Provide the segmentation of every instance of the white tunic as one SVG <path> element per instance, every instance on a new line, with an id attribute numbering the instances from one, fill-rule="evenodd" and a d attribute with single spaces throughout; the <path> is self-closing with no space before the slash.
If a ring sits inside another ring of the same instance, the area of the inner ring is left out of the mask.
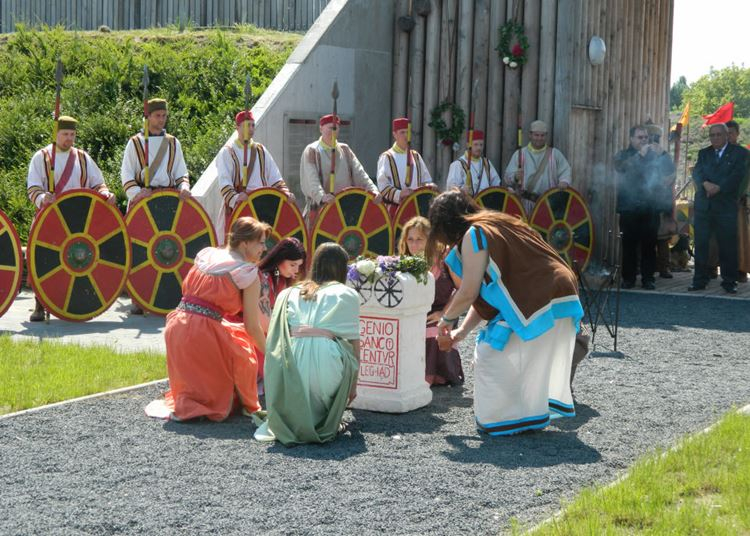
<path id="1" fill-rule="evenodd" d="M 85 155 L 87 179 L 85 184 L 81 184 L 81 167 L 79 159 L 75 157 L 70 178 L 64 188 L 57 188 L 69 159 L 73 153 L 73 150 L 64 151 L 56 150 L 54 180 L 56 193 L 63 193 L 64 191 L 81 188 L 89 188 L 107 191 L 101 171 L 90 156 L 84 151 L 76 148 L 76 152 L 81 152 Z M 33 156 L 30 163 L 27 178 L 27 189 L 29 197 L 38 208 L 41 204 L 42 198 L 40 194 L 48 192 L 48 179 L 43 151 L 51 156 L 52 150 L 51 144 L 36 152 Z"/>
<path id="2" fill-rule="evenodd" d="M 471 167 L 472 191 L 466 192 L 470 195 L 475 196 L 483 190 L 487 188 L 501 185 L 501 178 L 488 158 L 472 158 Z M 449 168 L 446 188 L 450 189 L 455 187 L 466 191 L 466 173 L 463 167 L 467 161 L 465 152 L 459 159 L 451 163 Z"/>
<path id="3" fill-rule="evenodd" d="M 165 140 L 165 135 L 149 135 L 149 152 L 148 156 L 149 166 L 149 182 L 152 187 L 175 187 L 182 190 L 189 190 L 188 172 L 179 140 L 175 139 L 175 152 L 171 172 L 168 171 L 169 159 L 168 149 L 158 169 L 153 169 L 151 165 L 157 155 L 160 146 Z M 126 146 L 121 167 L 121 180 L 128 200 L 132 200 L 140 191 L 142 187 L 134 180 L 142 171 L 132 137 Z M 136 134 L 143 146 L 143 133 Z"/>
<path id="4" fill-rule="evenodd" d="M 418 152 L 412 151 L 413 158 L 412 173 L 410 184 L 406 184 L 407 153 L 398 149 L 396 144 L 380 155 L 377 166 L 377 185 L 386 200 L 395 203 L 400 203 L 400 195 L 403 188 L 415 189 L 433 182 L 430 174 L 424 161 Z M 395 164 L 397 172 L 397 176 L 394 181 L 391 158 Z"/>
<path id="5" fill-rule="evenodd" d="M 225 194 L 229 207 L 233 209 L 236 202 L 237 192 L 235 182 L 235 163 L 232 152 L 240 166 L 239 172 L 241 181 L 243 171 L 244 145 L 236 139 L 231 145 L 225 145 L 219 152 L 216 163 L 219 186 L 222 193 L 226 192 L 225 188 L 232 189 L 228 198 Z M 256 146 L 262 149 L 264 156 L 264 181 L 261 172 L 260 159 L 256 158 L 252 168 L 248 170 L 248 178 L 246 192 L 268 186 L 276 186 L 283 179 L 280 171 L 271 154 L 264 146 L 251 141 L 248 145 L 247 160 L 248 166 Z"/>

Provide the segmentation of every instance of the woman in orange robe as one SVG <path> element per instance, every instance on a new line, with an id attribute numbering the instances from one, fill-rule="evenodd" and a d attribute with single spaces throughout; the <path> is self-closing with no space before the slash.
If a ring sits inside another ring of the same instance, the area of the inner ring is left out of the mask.
<path id="1" fill-rule="evenodd" d="M 260 410 L 257 389 L 257 361 L 256 350 L 265 351 L 265 337 L 260 323 L 258 302 L 260 293 L 257 264 L 265 249 L 265 241 L 271 229 L 268 225 L 248 217 L 238 219 L 233 225 L 225 248 L 205 248 L 197 255 L 193 266 L 183 282 L 182 289 L 183 297 L 178 307 L 167 316 L 165 335 L 170 391 L 166 393 L 165 400 L 152 403 L 146 409 L 147 415 L 182 420 L 204 417 L 217 422 L 227 418 L 233 410 L 241 408 L 244 414 L 251 415 Z M 228 322 L 225 317 L 242 313 L 243 323 Z"/>

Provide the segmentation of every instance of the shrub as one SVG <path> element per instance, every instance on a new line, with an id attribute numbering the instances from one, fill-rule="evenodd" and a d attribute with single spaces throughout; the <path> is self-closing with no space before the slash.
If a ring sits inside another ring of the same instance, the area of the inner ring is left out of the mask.
<path id="1" fill-rule="evenodd" d="M 167 98 L 171 109 L 167 130 L 181 140 L 192 182 L 200 176 L 234 128 L 233 114 L 244 105 L 244 87 L 246 72 L 251 71 L 253 83 L 253 102 L 259 97 L 285 62 L 300 36 L 239 27 L 234 30 L 210 30 L 178 32 L 174 29 L 106 33 L 65 31 L 62 27 L 31 29 L 19 24 L 15 33 L 4 36 L 0 42 L 0 159 L 0 208 L 10 216 L 25 242 L 34 210 L 26 197 L 26 178 L 29 162 L 34 152 L 48 143 L 51 136 L 55 86 L 54 73 L 57 56 L 63 60 L 65 77 L 61 94 L 61 113 L 75 116 L 79 121 L 77 146 L 88 151 L 100 167 L 111 190 L 117 193 L 120 206 L 125 202 L 119 175 L 122 153 L 129 137 L 139 130 L 142 124 L 142 95 L 141 80 L 144 64 L 148 65 L 150 74 L 149 96 Z"/>

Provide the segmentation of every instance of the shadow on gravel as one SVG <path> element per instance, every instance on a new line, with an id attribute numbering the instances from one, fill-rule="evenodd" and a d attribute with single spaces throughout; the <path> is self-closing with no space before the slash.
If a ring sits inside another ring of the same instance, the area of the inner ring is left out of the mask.
<path id="1" fill-rule="evenodd" d="M 188 435 L 200 439 L 234 440 L 243 439 L 251 440 L 255 429 L 251 419 L 238 416 L 234 416 L 222 422 L 215 422 L 205 419 L 178 422 L 172 421 L 166 421 L 163 425 L 164 431 L 181 435 Z"/>
<path id="2" fill-rule="evenodd" d="M 524 433 L 512 436 L 500 436 L 496 437 L 480 434 L 473 436 L 450 435 L 445 438 L 450 448 L 442 453 L 452 462 L 475 464 L 480 463 L 490 464 L 508 469 L 528 467 L 547 467 L 565 464 L 591 464 L 600 461 L 601 456 L 598 451 L 582 442 L 575 432 L 556 430 L 554 426 L 544 431 Z"/>
<path id="3" fill-rule="evenodd" d="M 587 405 L 576 401 L 575 404 L 576 416 L 573 418 L 564 418 L 553 421 L 553 426 L 563 431 L 571 431 L 576 430 L 593 418 L 600 416 L 599 412 Z"/>
<path id="4" fill-rule="evenodd" d="M 353 422 L 348 422 L 346 431 L 337 435 L 336 439 L 328 443 L 322 444 L 309 444 L 286 447 L 279 443 L 275 443 L 268 448 L 268 453 L 280 454 L 294 458 L 314 460 L 334 460 L 339 461 L 368 452 L 364 437 L 358 429 L 357 423 Z"/>
<path id="5" fill-rule="evenodd" d="M 750 325 L 747 321 L 748 300 L 730 300 L 707 297 L 650 295 L 638 294 L 622 294 L 619 323 L 620 328 L 634 328 L 668 330 L 675 330 L 679 327 L 709 329 L 733 333 L 750 333 Z M 604 331 L 603 323 L 599 326 Z"/>
<path id="6" fill-rule="evenodd" d="M 164 321 L 160 318 L 154 321 L 139 319 L 131 321 L 128 316 L 124 316 L 121 321 L 98 321 L 94 320 L 87 322 L 70 322 L 51 317 L 49 324 L 37 322 L 24 321 L 20 324 L 26 329 L 13 334 L 33 337 L 38 336 L 48 338 L 58 338 L 67 336 L 102 333 L 107 333 L 124 327 L 138 329 L 139 333 L 148 334 L 158 334 L 164 327 Z"/>

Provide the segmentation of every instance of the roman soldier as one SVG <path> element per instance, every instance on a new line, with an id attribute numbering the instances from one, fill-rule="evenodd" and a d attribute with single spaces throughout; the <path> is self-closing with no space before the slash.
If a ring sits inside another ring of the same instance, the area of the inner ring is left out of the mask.
<path id="1" fill-rule="evenodd" d="M 122 184 L 130 205 L 144 197 L 149 197 L 154 189 L 165 188 L 176 188 L 182 200 L 191 196 L 188 172 L 179 140 L 166 132 L 165 127 L 168 117 L 167 100 L 156 98 L 147 101 L 147 121 L 148 135 L 145 139 L 143 131 L 131 137 L 126 146 L 121 167 L 121 176 Z"/>
<path id="2" fill-rule="evenodd" d="M 105 197 L 108 203 L 114 205 L 116 201 L 115 195 L 110 192 L 105 183 L 101 171 L 88 153 L 74 146 L 76 138 L 78 121 L 71 116 L 60 116 L 57 120 L 57 131 L 54 144 L 50 144 L 36 152 L 31 159 L 27 179 L 27 193 L 30 201 L 40 210 L 55 201 L 56 195 L 72 189 L 91 188 Z M 30 317 L 30 322 L 43 321 L 45 317 L 43 305 L 37 298 L 34 311 Z"/>
<path id="3" fill-rule="evenodd" d="M 377 185 L 385 202 L 389 205 L 389 209 L 394 208 L 414 190 L 423 186 L 436 187 L 427 168 L 421 156 L 417 151 L 410 148 L 410 120 L 406 118 L 397 118 L 392 121 L 392 131 L 395 142 L 393 146 L 380 155 L 377 166 Z"/>
<path id="4" fill-rule="evenodd" d="M 312 223 L 321 205 L 332 202 L 335 194 L 348 187 L 356 186 L 364 189 L 378 196 L 376 202 L 380 201 L 378 190 L 349 146 L 336 140 L 336 133 L 341 120 L 335 114 L 328 114 L 319 119 L 320 138 L 306 147 L 301 156 L 300 169 L 300 185 L 306 202 L 303 214 L 308 222 Z M 336 157 L 332 166 L 331 162 L 334 153 Z"/>
<path id="5" fill-rule="evenodd" d="M 255 121 L 252 112 L 248 110 L 237 113 L 235 117 L 236 128 L 238 136 L 235 141 L 222 147 L 217 158 L 217 171 L 219 184 L 226 207 L 228 216 L 241 203 L 248 198 L 248 193 L 256 189 L 264 187 L 272 187 L 278 189 L 294 200 L 294 196 L 289 190 L 270 152 L 261 144 L 254 141 Z"/>
<path id="6" fill-rule="evenodd" d="M 484 133 L 480 130 L 473 130 L 471 145 L 458 159 L 451 163 L 448 173 L 447 188 L 458 188 L 474 197 L 483 190 L 487 188 L 501 185 L 500 177 L 492 164 L 487 157 L 483 156 L 484 142 Z"/>

